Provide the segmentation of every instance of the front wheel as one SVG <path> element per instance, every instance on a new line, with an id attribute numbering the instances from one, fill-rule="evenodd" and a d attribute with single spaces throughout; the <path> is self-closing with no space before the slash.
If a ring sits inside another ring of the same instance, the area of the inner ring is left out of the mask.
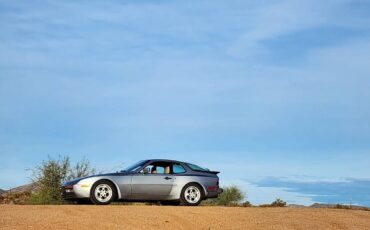
<path id="1" fill-rule="evenodd" d="M 203 194 L 203 190 L 200 185 L 193 183 L 191 183 L 187 185 L 182 189 L 180 200 L 183 205 L 190 206 L 196 206 L 200 204 L 204 196 Z"/>
<path id="2" fill-rule="evenodd" d="M 109 204 L 116 199 L 117 193 L 114 184 L 108 181 L 99 181 L 92 187 L 90 196 L 93 203 L 99 205 L 105 205 Z"/>

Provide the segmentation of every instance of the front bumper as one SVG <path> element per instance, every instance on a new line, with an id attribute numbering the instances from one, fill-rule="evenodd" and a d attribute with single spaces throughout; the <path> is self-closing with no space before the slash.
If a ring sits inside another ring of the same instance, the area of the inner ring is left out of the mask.
<path id="1" fill-rule="evenodd" d="M 61 187 L 61 194 L 63 199 L 67 200 L 71 200 L 81 198 L 89 198 L 90 196 L 90 185 L 82 184 L 77 184 L 73 185 L 65 185 Z"/>
<path id="2" fill-rule="evenodd" d="M 73 189 L 74 188 L 70 189 L 72 188 L 61 187 L 61 195 L 64 200 L 73 200 L 77 198 L 78 198 Z"/>

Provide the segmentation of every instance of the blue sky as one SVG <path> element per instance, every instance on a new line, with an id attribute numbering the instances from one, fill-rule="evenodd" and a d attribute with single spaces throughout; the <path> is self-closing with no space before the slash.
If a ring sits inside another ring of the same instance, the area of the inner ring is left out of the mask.
<path id="1" fill-rule="evenodd" d="M 220 176 L 222 185 L 235 184 L 241 186 L 252 203 L 268 203 L 279 197 L 291 203 L 308 204 L 315 202 L 354 203 L 370 206 L 369 195 L 362 190 L 370 187 L 370 64 L 370 2 L 361 0 L 311 1 L 165 1 L 0 1 L 0 157 L 0 188 L 7 188 L 29 182 L 30 174 L 27 170 L 48 156 L 70 155 L 75 162 L 85 156 L 100 170 L 113 171 L 141 159 L 152 158 L 168 158 L 190 161 L 222 172 Z"/>

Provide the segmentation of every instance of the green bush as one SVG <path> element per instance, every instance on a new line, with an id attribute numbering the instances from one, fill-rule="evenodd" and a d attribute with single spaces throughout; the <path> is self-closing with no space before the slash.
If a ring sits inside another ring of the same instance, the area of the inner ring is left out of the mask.
<path id="1" fill-rule="evenodd" d="M 271 207 L 284 207 L 286 206 L 286 202 L 281 199 L 277 198 L 274 202 L 271 203 Z"/>
<path id="2" fill-rule="evenodd" d="M 205 205 L 215 205 L 228 206 L 232 206 L 239 205 L 239 204 L 244 198 L 245 197 L 243 191 L 242 193 L 241 189 L 234 185 L 231 186 L 225 187 L 223 187 L 223 191 L 224 190 L 218 197 L 219 198 L 211 199 L 207 200 L 202 203 Z"/>
<path id="3" fill-rule="evenodd" d="M 70 160 L 68 156 L 60 157 L 57 159 L 50 158 L 46 161 L 44 161 L 36 167 L 33 171 L 33 180 L 37 185 L 37 191 L 31 194 L 30 201 L 31 204 L 60 204 L 64 202 L 61 196 L 60 188 L 63 181 L 86 176 L 93 174 L 95 170 L 91 168 L 89 161 L 84 158 L 80 161 L 73 167 L 70 166 Z"/>
<path id="4" fill-rule="evenodd" d="M 246 201 L 241 204 L 243 207 L 252 207 L 253 205 L 248 201 Z"/>
<path id="5" fill-rule="evenodd" d="M 285 207 L 287 203 L 281 199 L 279 198 L 278 198 L 270 204 L 262 204 L 258 206 L 260 207 Z"/>

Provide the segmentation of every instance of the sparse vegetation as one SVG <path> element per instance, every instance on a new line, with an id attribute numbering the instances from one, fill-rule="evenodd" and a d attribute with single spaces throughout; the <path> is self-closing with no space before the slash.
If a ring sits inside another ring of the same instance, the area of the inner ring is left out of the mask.
<path id="1" fill-rule="evenodd" d="M 271 207 L 285 207 L 287 203 L 281 199 L 279 198 L 278 198 L 273 202 L 271 203 Z"/>
<path id="2" fill-rule="evenodd" d="M 334 208 L 339 209 L 351 209 L 351 206 L 350 205 L 336 204 L 334 207 Z"/>
<path id="3" fill-rule="evenodd" d="M 281 199 L 279 198 L 278 198 L 270 204 L 262 204 L 258 206 L 260 207 L 285 207 L 287 203 Z"/>
<path id="4" fill-rule="evenodd" d="M 203 202 L 203 205 L 212 205 L 231 206 L 238 206 L 245 196 L 241 189 L 234 185 L 227 187 L 223 187 L 224 191 L 220 194 L 218 198 L 212 199 L 207 200 Z"/>
<path id="5" fill-rule="evenodd" d="M 332 208 L 339 209 L 357 210 L 359 210 L 370 211 L 370 208 L 366 207 L 358 206 L 348 205 L 340 204 L 336 204 L 332 206 Z"/>
<path id="6" fill-rule="evenodd" d="M 68 174 L 66 180 L 70 180 L 72 179 L 79 178 L 95 174 L 96 173 L 96 169 L 91 167 L 90 163 L 88 159 L 84 157 L 78 162 L 77 162 L 75 166 L 70 169 Z"/>
<path id="7" fill-rule="evenodd" d="M 242 203 L 241 206 L 246 207 L 253 207 L 253 205 L 248 201 L 246 201 Z"/>
<path id="8" fill-rule="evenodd" d="M 33 180 L 37 185 L 38 189 L 36 193 L 31 194 L 30 201 L 31 204 L 59 204 L 63 203 L 63 201 L 60 192 L 60 187 L 63 181 L 85 176 L 87 176 L 94 173 L 95 171 L 90 165 L 89 161 L 85 158 L 78 162 L 72 168 L 70 164 L 70 159 L 68 156 L 64 156 L 57 159 L 50 158 L 46 161 L 44 161 L 34 169 L 33 174 Z"/>

